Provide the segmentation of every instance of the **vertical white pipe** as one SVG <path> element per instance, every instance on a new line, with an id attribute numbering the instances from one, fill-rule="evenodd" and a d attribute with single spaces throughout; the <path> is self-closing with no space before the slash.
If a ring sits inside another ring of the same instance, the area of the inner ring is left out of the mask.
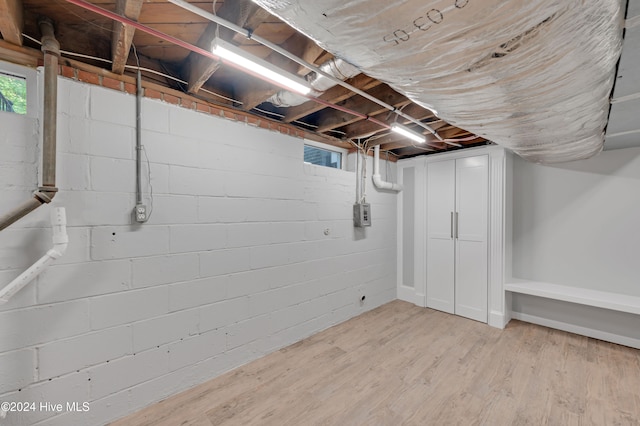
<path id="1" fill-rule="evenodd" d="M 403 187 L 401 184 L 399 184 L 383 181 L 380 174 L 379 169 L 380 168 L 379 163 L 380 161 L 379 156 L 380 148 L 378 144 L 374 148 L 374 153 L 373 174 L 372 179 L 375 186 L 379 189 L 383 189 L 398 192 L 402 191 Z"/>
<path id="2" fill-rule="evenodd" d="M 356 198 L 355 202 L 358 203 L 360 202 L 360 183 L 361 185 L 360 178 L 360 151 L 358 148 L 356 151 L 356 166 L 355 170 L 356 182 Z"/>

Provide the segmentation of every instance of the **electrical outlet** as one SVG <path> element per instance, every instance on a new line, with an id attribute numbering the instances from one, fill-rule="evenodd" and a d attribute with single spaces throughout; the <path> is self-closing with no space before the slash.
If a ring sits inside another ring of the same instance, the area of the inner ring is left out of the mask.
<path id="1" fill-rule="evenodd" d="M 137 204 L 134 210 L 134 214 L 136 222 L 142 223 L 147 221 L 148 218 L 147 209 L 146 205 L 142 204 Z"/>

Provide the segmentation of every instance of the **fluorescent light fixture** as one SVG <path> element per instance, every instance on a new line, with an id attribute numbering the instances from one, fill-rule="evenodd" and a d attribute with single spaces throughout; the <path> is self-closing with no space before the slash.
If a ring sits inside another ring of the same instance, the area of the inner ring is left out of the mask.
<path id="1" fill-rule="evenodd" d="M 264 60 L 254 56 L 239 48 L 223 40 L 216 38 L 213 43 L 212 52 L 213 54 L 229 61 L 245 69 L 252 74 L 293 91 L 306 95 L 311 91 L 311 87 L 307 84 L 305 80 L 293 75 L 286 75 L 287 73 Z"/>
<path id="2" fill-rule="evenodd" d="M 391 130 L 397 133 L 406 137 L 407 138 L 419 143 L 426 143 L 426 138 L 424 135 L 414 131 L 404 126 L 394 122 L 391 126 Z"/>

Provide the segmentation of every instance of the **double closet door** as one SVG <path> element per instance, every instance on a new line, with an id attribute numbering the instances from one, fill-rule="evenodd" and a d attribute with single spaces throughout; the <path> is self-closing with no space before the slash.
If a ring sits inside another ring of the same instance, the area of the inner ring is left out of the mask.
<path id="1" fill-rule="evenodd" d="M 488 155 L 481 155 L 465 158 L 427 163 L 427 278 L 426 293 L 427 307 L 473 319 L 487 323 L 488 286 Z"/>

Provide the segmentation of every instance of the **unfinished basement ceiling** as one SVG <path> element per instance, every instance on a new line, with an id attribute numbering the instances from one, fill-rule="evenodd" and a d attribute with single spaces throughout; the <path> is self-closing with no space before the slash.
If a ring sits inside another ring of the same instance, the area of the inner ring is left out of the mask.
<path id="1" fill-rule="evenodd" d="M 485 144 L 486 140 L 445 122 L 380 81 L 360 73 L 348 79 L 348 83 L 432 127 L 444 139 L 464 139 L 459 142 L 440 142 L 427 131 L 428 144 L 416 144 L 367 119 L 367 115 L 388 125 L 396 121 L 395 114 L 340 86 L 334 86 L 318 96 L 324 101 L 335 104 L 340 108 L 356 111 L 362 116 L 357 116 L 311 101 L 288 107 L 277 107 L 267 100 L 282 89 L 234 69 L 135 29 L 130 50 L 119 46 L 126 41 L 120 24 L 63 0 L 22 0 L 24 13 L 23 46 L 40 49 L 29 37 L 40 40 L 37 22 L 38 16 L 46 16 L 54 20 L 61 49 L 113 62 L 107 62 L 69 55 L 62 57 L 86 63 L 119 73 L 135 75 L 136 53 L 142 66 L 179 79 L 185 83 L 144 71 L 143 78 L 179 90 L 184 91 L 211 102 L 249 112 L 256 115 L 291 124 L 305 130 L 314 139 L 350 148 L 347 139 L 355 141 L 367 138 L 400 158 L 416 155 Z M 249 0 L 190 2 L 211 13 L 214 3 L 217 15 L 245 28 L 319 67 L 334 57 L 309 39 Z M 119 11 L 145 25 L 189 43 L 208 49 L 216 32 L 217 24 L 164 0 L 143 0 L 103 1 L 97 0 L 90 3 L 110 11 Z M 219 36 L 289 72 L 304 76 L 311 71 L 255 42 L 224 28 L 218 28 Z"/>
<path id="2" fill-rule="evenodd" d="M 398 109 L 434 129 L 445 142 L 440 141 L 426 130 L 401 118 L 382 107 L 340 86 L 331 87 L 319 96 L 323 103 L 310 100 L 299 105 L 277 106 L 268 100 L 282 89 L 232 68 L 131 27 L 123 28 L 121 24 L 63 0 L 0 0 L 0 4 L 18 4 L 22 8 L 0 21 L 3 38 L 9 42 L 32 48 L 40 47 L 29 38 L 40 39 L 37 22 L 38 16 L 47 16 L 55 21 L 62 50 L 89 55 L 97 60 L 68 55 L 64 56 L 115 72 L 133 75 L 138 59 L 141 66 L 158 72 L 143 72 L 143 78 L 182 91 L 211 102 L 291 124 L 305 130 L 311 138 L 348 148 L 347 140 L 381 144 L 381 149 L 402 158 L 485 144 L 494 140 L 489 133 L 477 130 L 484 117 L 476 113 L 470 121 L 461 120 L 458 116 L 447 122 L 425 107 L 428 102 L 413 102 L 402 92 L 415 99 L 414 93 L 402 89 L 394 90 L 374 73 L 360 73 L 346 80 L 349 84 Z M 163 0 L 94 0 L 91 4 L 125 15 L 149 27 L 208 50 L 217 30 L 221 37 L 289 72 L 304 76 L 310 74 L 309 70 L 259 44 L 180 7 Z M 335 57 L 319 45 L 329 48 L 325 40 L 314 41 L 249 0 L 192 1 L 188 2 L 210 13 L 214 8 L 217 15 L 251 31 L 310 63 L 320 66 Z M 427 144 L 414 143 L 380 125 L 376 121 L 389 125 L 398 121 L 427 136 Z M 615 124 L 619 113 L 624 118 L 633 102 L 614 106 L 610 120 Z M 13 26 L 23 27 L 22 32 L 28 36 L 21 39 L 10 35 Z M 133 33 L 131 48 L 127 48 L 127 32 Z M 603 123 L 595 124 L 601 142 Z M 606 112 L 609 106 L 608 99 L 599 108 Z M 638 53 L 625 45 L 625 52 Z M 326 103 L 335 104 L 338 109 L 327 107 Z M 357 115 L 341 111 L 345 109 L 355 111 Z M 394 12 L 392 8 L 386 11 L 391 17 Z M 474 3 L 466 1 L 455 5 Z"/>

